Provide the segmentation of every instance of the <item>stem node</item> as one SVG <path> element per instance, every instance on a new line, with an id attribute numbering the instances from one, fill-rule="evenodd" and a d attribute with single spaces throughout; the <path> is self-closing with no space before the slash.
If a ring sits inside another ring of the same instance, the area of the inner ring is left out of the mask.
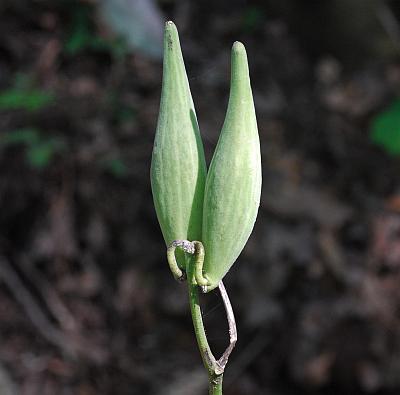
<path id="1" fill-rule="evenodd" d="M 237 341 L 237 331 L 235 319 L 231 303 L 224 285 L 222 281 L 218 285 L 225 309 L 229 328 L 229 344 L 221 357 L 217 361 L 214 356 L 209 345 L 204 326 L 199 298 L 198 287 L 205 293 L 207 285 L 204 282 L 208 283 L 202 272 L 204 257 L 204 248 L 201 242 L 198 241 L 190 242 L 186 240 L 175 240 L 168 249 L 167 255 L 169 264 L 175 278 L 181 279 L 184 274 L 178 266 L 175 257 L 175 248 L 179 247 L 187 253 L 195 257 L 187 259 L 187 273 L 189 296 L 190 308 L 196 337 L 203 363 L 208 372 L 209 378 L 209 395 L 222 395 L 222 387 L 223 375 L 230 355 Z"/>

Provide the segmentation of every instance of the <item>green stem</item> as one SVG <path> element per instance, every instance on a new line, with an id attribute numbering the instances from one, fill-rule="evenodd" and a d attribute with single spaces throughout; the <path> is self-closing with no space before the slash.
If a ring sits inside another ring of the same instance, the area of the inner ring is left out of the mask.
<path id="1" fill-rule="evenodd" d="M 229 329 L 229 344 L 222 356 L 217 362 L 210 348 L 207 338 L 203 322 L 199 298 L 199 285 L 206 291 L 207 279 L 203 277 L 202 270 L 205 252 L 202 243 L 198 241 L 191 242 L 187 240 L 174 240 L 168 248 L 167 253 L 167 257 L 172 273 L 176 279 L 182 281 L 185 277 L 176 261 L 175 254 L 176 247 L 178 247 L 188 254 L 186 260 L 186 271 L 188 284 L 190 309 L 196 337 L 203 363 L 208 372 L 209 384 L 209 395 L 222 395 L 222 391 L 223 373 L 228 361 L 229 356 L 235 345 L 237 338 L 237 333 L 235 320 L 231 304 L 222 280 L 218 285 L 224 305 L 227 317 Z"/>
<path id="2" fill-rule="evenodd" d="M 199 288 L 196 282 L 195 275 L 195 265 L 193 261 L 196 258 L 188 258 L 187 271 L 187 275 L 189 294 L 189 300 L 191 313 L 196 337 L 203 363 L 208 372 L 209 384 L 209 395 L 222 395 L 222 386 L 223 376 L 222 372 L 217 375 L 219 368 L 209 346 L 203 322 L 201 309 L 199 301 Z"/>
<path id="3" fill-rule="evenodd" d="M 209 395 L 223 395 L 222 390 L 223 374 L 222 374 L 214 378 L 209 377 Z"/>

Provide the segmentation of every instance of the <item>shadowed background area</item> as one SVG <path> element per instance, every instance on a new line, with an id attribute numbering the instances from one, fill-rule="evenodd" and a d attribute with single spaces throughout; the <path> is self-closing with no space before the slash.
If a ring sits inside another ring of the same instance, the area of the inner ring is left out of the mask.
<path id="1" fill-rule="evenodd" d="M 207 382 L 196 345 L 188 308 L 186 286 L 174 282 L 166 261 L 166 250 L 153 208 L 149 178 L 150 160 L 158 112 L 162 72 L 162 35 L 164 22 L 171 18 L 178 28 L 208 163 L 218 138 L 228 101 L 230 48 L 235 39 L 243 42 L 247 48 L 263 158 L 263 193 L 257 224 L 247 246 L 225 279 L 237 320 L 239 339 L 225 373 L 225 395 L 398 394 L 400 389 L 400 49 L 400 7 L 397 1 L 347 0 L 317 1 L 295 0 L 267 1 L 115 0 L 1 0 L 0 9 L 0 395 L 137 395 L 205 395 Z M 228 337 L 223 307 L 217 293 L 204 297 L 204 318 L 215 353 L 224 350 Z"/>

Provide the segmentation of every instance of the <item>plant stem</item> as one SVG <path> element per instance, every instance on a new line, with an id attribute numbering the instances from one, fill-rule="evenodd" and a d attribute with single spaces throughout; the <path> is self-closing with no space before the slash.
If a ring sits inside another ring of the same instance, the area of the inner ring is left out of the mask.
<path id="1" fill-rule="evenodd" d="M 199 299 L 199 288 L 195 280 L 195 266 L 193 261 L 188 261 L 187 270 L 187 275 L 189 294 L 189 300 L 191 313 L 196 337 L 203 363 L 208 372 L 209 384 L 209 395 L 222 395 L 222 390 L 223 372 L 218 372 L 221 370 L 211 351 L 207 338 L 202 318 L 202 314 Z M 191 256 L 190 260 L 193 260 Z"/>
<path id="2" fill-rule="evenodd" d="M 203 322 L 199 298 L 199 284 L 206 292 L 206 287 L 201 283 L 207 280 L 203 276 L 202 271 L 204 256 L 204 248 L 201 242 L 197 241 L 191 242 L 187 240 L 174 240 L 168 248 L 167 253 L 167 259 L 172 272 L 174 276 L 177 280 L 181 281 L 185 278 L 176 261 L 175 254 L 175 249 L 178 247 L 188 254 L 186 260 L 186 275 L 188 283 L 190 309 L 196 337 L 203 363 L 208 372 L 209 384 L 209 395 L 222 395 L 222 390 L 223 374 L 230 355 L 237 341 L 237 333 L 235 319 L 232 307 L 226 290 L 222 281 L 219 282 L 218 286 L 224 305 L 228 323 L 229 331 L 229 344 L 220 359 L 216 360 L 210 348 L 207 338 Z"/>
<path id="3" fill-rule="evenodd" d="M 209 379 L 209 395 L 223 395 L 222 390 L 223 374 L 222 374 L 213 379 L 210 376 Z"/>

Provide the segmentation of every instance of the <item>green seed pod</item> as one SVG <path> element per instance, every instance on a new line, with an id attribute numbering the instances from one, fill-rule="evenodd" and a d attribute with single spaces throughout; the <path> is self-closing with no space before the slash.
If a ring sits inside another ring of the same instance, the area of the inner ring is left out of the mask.
<path id="1" fill-rule="evenodd" d="M 246 51 L 242 43 L 235 42 L 232 49 L 230 98 L 227 111 L 221 134 L 209 170 L 206 181 L 203 216 L 203 223 L 202 240 L 205 251 L 205 259 L 203 267 L 204 276 L 210 282 L 205 289 L 207 292 L 215 288 L 231 267 L 243 249 L 253 229 L 260 201 L 261 187 L 261 161 L 260 146 L 255 112 L 250 82 Z"/>
<path id="2" fill-rule="evenodd" d="M 202 222 L 202 216 L 206 170 L 205 158 L 193 102 L 186 73 L 177 30 L 175 25 L 171 22 L 167 22 L 165 28 L 164 47 L 163 77 L 160 109 L 152 157 L 151 170 L 151 183 L 154 203 L 158 219 L 166 244 L 170 245 L 172 241 L 178 239 L 199 240 L 201 236 Z M 184 260 L 182 251 L 177 251 L 177 259 L 179 267 L 184 268 Z"/>

